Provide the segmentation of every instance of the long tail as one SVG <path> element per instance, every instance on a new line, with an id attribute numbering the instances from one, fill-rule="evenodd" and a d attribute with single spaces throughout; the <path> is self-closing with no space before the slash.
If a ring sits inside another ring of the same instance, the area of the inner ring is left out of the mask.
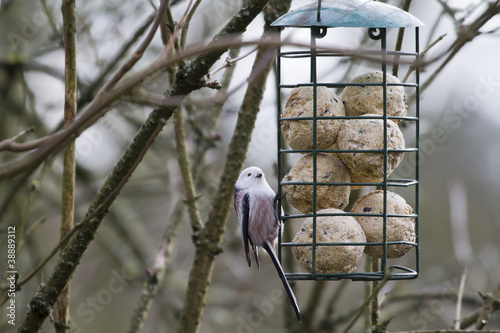
<path id="1" fill-rule="evenodd" d="M 273 246 L 265 243 L 262 247 L 267 251 L 271 258 L 281 279 L 290 300 L 292 306 L 296 314 L 298 321 L 302 322 L 299 308 L 294 294 L 285 276 L 282 268 L 279 262 L 275 252 Z"/>

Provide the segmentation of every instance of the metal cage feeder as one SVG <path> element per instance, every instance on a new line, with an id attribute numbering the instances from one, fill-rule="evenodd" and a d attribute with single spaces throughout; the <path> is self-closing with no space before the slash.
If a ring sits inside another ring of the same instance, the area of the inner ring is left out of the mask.
<path id="1" fill-rule="evenodd" d="M 387 270 L 391 269 L 390 280 L 414 279 L 418 277 L 420 268 L 419 259 L 419 237 L 418 233 L 419 215 L 419 91 L 419 26 L 423 25 L 418 19 L 399 8 L 372 0 L 320 0 L 316 3 L 301 7 L 284 15 L 271 24 L 275 27 L 279 27 L 281 31 L 286 28 L 310 29 L 310 47 L 285 50 L 286 45 L 281 45 L 277 58 L 277 99 L 278 119 L 277 123 L 278 143 L 277 153 L 278 173 L 278 196 L 283 196 L 284 159 L 293 154 L 312 154 L 312 182 L 286 182 L 287 185 L 313 186 L 312 209 L 311 214 L 296 214 L 281 216 L 289 227 L 305 218 L 312 218 L 312 241 L 308 243 L 285 242 L 280 236 L 278 240 L 278 256 L 281 262 L 283 249 L 298 246 L 309 246 L 311 250 L 311 272 L 289 272 L 285 269 L 287 280 L 337 280 L 341 279 L 362 280 L 379 280 L 385 277 Z M 376 152 L 384 155 L 384 175 L 381 183 L 355 183 L 359 186 L 373 186 L 383 191 L 383 214 L 357 214 L 347 211 L 343 214 L 355 217 L 365 215 L 383 218 L 383 242 L 347 243 L 321 243 L 317 241 L 317 218 L 323 216 L 337 216 L 341 214 L 318 214 L 317 207 L 317 187 L 322 186 L 350 186 L 354 183 L 317 183 L 317 153 L 353 153 L 361 153 Z M 375 118 L 383 120 L 384 130 L 384 143 L 380 150 L 342 150 L 335 148 L 317 149 L 317 121 L 332 119 L 344 122 L 348 119 L 360 118 L 360 116 L 335 116 L 325 117 L 317 114 L 318 86 L 339 89 L 349 86 L 366 86 L 377 85 L 382 87 L 383 103 L 383 115 Z M 324 273 L 317 269 L 317 249 L 321 246 L 367 246 L 370 245 L 383 246 L 383 254 L 379 262 L 378 270 L 363 272 L 359 266 L 355 271 L 343 273 Z M 367 56 L 378 64 L 383 75 L 382 83 L 372 84 L 318 81 L 319 61 L 323 62 L 335 59 L 344 58 L 352 61 L 358 56 Z M 317 41 L 325 37 L 331 28 L 366 28 L 370 39 L 380 41 L 380 50 L 359 50 L 359 53 L 330 51 L 317 47 Z M 282 92 L 303 86 L 312 87 L 313 101 L 313 117 L 285 117 L 281 116 L 282 106 Z M 282 145 L 284 140 L 281 125 L 283 121 L 305 121 L 312 121 L 312 149 L 290 149 Z M 401 117 L 387 115 L 387 94 L 391 86 L 401 86 L 414 92 L 415 104 L 411 114 Z M 414 129 L 415 141 L 414 145 L 400 149 L 389 149 L 387 143 L 387 123 L 389 119 L 405 124 Z M 411 217 L 414 222 L 415 242 L 387 241 L 387 220 L 392 217 Z M 413 196 L 413 212 L 407 215 L 389 214 L 387 207 L 387 190 L 403 189 Z M 404 152 L 406 159 L 410 156 L 412 170 L 410 178 L 388 178 L 387 169 L 388 154 L 394 152 Z M 387 44 L 388 29 L 396 30 L 414 28 L 414 50 L 402 51 L 408 46 L 404 46 L 399 50 L 389 50 Z M 416 64 L 412 82 L 392 83 L 387 82 L 388 64 L 399 64 L 401 59 L 405 59 L 407 64 Z M 286 65 L 289 59 L 310 62 L 309 70 L 309 78 L 302 82 L 282 83 L 282 75 L 288 71 L 295 71 L 295 67 Z M 394 264 L 394 259 L 387 258 L 387 246 L 405 243 L 413 248 L 405 256 L 404 265 Z M 413 255 L 414 259 L 407 259 Z"/>

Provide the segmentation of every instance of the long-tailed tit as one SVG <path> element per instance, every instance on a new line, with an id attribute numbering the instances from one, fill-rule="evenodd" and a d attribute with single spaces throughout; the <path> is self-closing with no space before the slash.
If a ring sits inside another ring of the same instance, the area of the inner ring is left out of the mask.
<path id="1" fill-rule="evenodd" d="M 251 268 L 251 263 L 250 246 L 253 251 L 257 266 L 260 270 L 260 265 L 258 257 L 258 247 L 262 247 L 270 256 L 278 272 L 292 305 L 298 319 L 301 323 L 301 317 L 295 296 L 285 276 L 280 263 L 276 255 L 274 246 L 278 236 L 280 223 L 278 207 L 278 199 L 275 193 L 265 180 L 264 174 L 260 168 L 256 167 L 249 167 L 242 171 L 235 185 L 234 201 L 234 205 L 238 219 L 241 225 L 242 239 L 248 264 Z"/>

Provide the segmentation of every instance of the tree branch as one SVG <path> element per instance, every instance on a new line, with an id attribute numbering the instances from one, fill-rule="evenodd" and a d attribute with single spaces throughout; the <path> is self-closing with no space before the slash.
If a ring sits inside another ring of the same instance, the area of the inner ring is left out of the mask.
<path id="1" fill-rule="evenodd" d="M 130 177 L 161 130 L 163 125 L 152 128 L 153 133 L 146 137 L 145 132 L 139 132 L 121 158 L 106 181 L 97 194 L 88 210 L 85 218 L 72 229 L 51 253 L 51 255 L 56 254 L 57 248 L 65 245 L 65 240 L 70 239 L 62 252 L 58 262 L 47 282 L 39 286 L 36 294 L 31 300 L 23 322 L 17 332 L 37 332 L 45 319 L 49 314 L 50 309 L 55 303 L 57 299 L 71 277 L 86 249 L 94 237 L 98 227 L 119 193 Z M 20 284 L 28 280 L 27 276 Z M 145 124 L 150 125 L 147 120 Z M 37 266 L 39 270 L 41 265 Z M 48 262 L 47 258 L 44 263 Z"/>
<path id="2" fill-rule="evenodd" d="M 178 108 L 174 115 L 175 140 L 179 166 L 181 170 L 181 174 L 183 179 L 186 196 L 185 203 L 187 207 L 190 218 L 191 225 L 194 237 L 197 237 L 199 231 L 202 229 L 203 225 L 201 219 L 199 210 L 197 206 L 197 202 L 191 169 L 187 151 L 184 124 L 183 112 L 182 108 Z"/>
<path id="3" fill-rule="evenodd" d="M 437 329 L 439 330 L 432 330 L 412 331 L 401 331 L 397 333 L 465 333 L 463 332 L 472 333 L 498 333 L 498 330 L 494 330 L 490 331 L 489 330 L 485 331 L 475 330 L 471 331 L 455 330 L 452 329 L 448 330 L 441 330 Z"/>
<path id="4" fill-rule="evenodd" d="M 19 152 L 31 150 L 36 148 L 46 139 L 44 138 L 36 140 L 26 143 L 17 143 L 16 141 L 20 138 L 30 133 L 34 132 L 34 127 L 30 127 L 17 134 L 12 138 L 6 139 L 0 142 L 0 151 L 8 151 Z"/>
<path id="5" fill-rule="evenodd" d="M 442 34 L 444 35 L 440 35 L 438 38 L 428 45 L 426 49 L 420 54 L 421 58 L 423 58 L 430 49 L 443 39 L 446 35 L 447 34 Z M 402 82 L 407 82 L 407 81 L 409 77 L 416 69 L 418 65 L 416 62 L 409 67 L 407 72 Z"/>
<path id="6" fill-rule="evenodd" d="M 402 46 L 404 37 L 405 29 L 406 28 L 400 28 L 398 31 L 397 41 L 396 42 L 395 51 L 401 51 Z M 396 77 L 398 76 L 399 64 L 399 59 L 400 59 L 399 55 L 396 55 L 395 60 L 393 66 L 392 75 Z M 403 7 L 403 11 L 409 12 L 412 0 L 405 0 Z"/>
<path id="7" fill-rule="evenodd" d="M 449 54 L 442 63 L 427 80 L 421 87 L 421 92 L 423 92 L 435 79 L 441 72 L 444 68 L 467 43 L 473 40 L 476 36 L 480 34 L 479 30 L 483 25 L 500 12 L 500 0 L 495 0 L 497 1 L 489 3 L 488 8 L 475 20 L 470 24 L 463 27 L 459 30 L 458 35 L 456 39 L 449 49 Z"/>
<path id="8" fill-rule="evenodd" d="M 460 329 L 460 322 L 462 303 L 463 294 L 465 286 L 465 283 L 467 275 L 467 268 L 465 268 L 462 274 L 459 285 L 458 289 L 456 306 L 455 309 L 455 316 L 454 320 L 453 329 L 457 329 L 456 330 Z"/>
<path id="9" fill-rule="evenodd" d="M 33 170 L 42 162 L 47 155 L 60 151 L 70 140 L 75 138 L 79 134 L 86 128 L 91 125 L 100 111 L 110 105 L 118 96 L 112 94 L 111 91 L 122 77 L 139 61 L 154 36 L 166 6 L 167 0 L 162 0 L 160 7 L 152 27 L 143 41 L 133 54 L 100 90 L 83 115 L 79 118 L 70 126 L 62 130 L 40 139 L 36 140 L 37 145 L 31 149 L 41 146 L 37 151 L 24 160 L 13 163 L 0 169 L 0 179 L 12 177 L 20 172 Z"/>
<path id="10" fill-rule="evenodd" d="M 31 301 L 23 322 L 20 326 L 18 332 L 37 332 L 48 315 L 51 308 L 78 265 L 85 251 L 92 240 L 106 213 L 121 189 L 127 181 L 167 121 L 175 110 L 177 106 L 158 105 L 151 113 L 123 154 L 111 172 L 109 176 L 95 197 L 87 212 L 87 216 L 92 214 L 103 202 L 109 201 L 109 205 L 76 231 L 66 247 L 47 282 L 39 287 Z M 166 95 L 171 96 L 185 96 L 194 90 L 200 88 L 199 84 L 209 69 L 226 50 L 220 47 L 211 51 L 206 51 L 188 64 L 179 68 L 176 76 L 179 78 Z M 244 7 L 215 38 L 216 40 L 228 34 L 242 33 L 250 23 L 260 12 L 266 1 L 261 0 L 247 2 Z M 240 158 L 240 164 L 243 163 L 245 150 L 242 150 L 238 147 L 233 147 Z M 223 211 L 219 207 L 216 214 L 216 218 L 223 214 L 227 220 L 228 208 Z M 228 174 L 232 184 L 237 179 L 232 169 Z M 213 218 L 209 219 L 217 231 L 220 227 L 220 221 L 214 221 Z M 227 206 L 231 196 L 227 195 L 222 206 Z M 226 183 L 223 193 L 228 194 L 228 189 Z M 249 141 L 249 136 L 244 138 Z M 215 251 L 209 254 L 214 255 Z M 225 219 L 221 224 L 225 224 Z"/>
<path id="11" fill-rule="evenodd" d="M 385 285 L 390 279 L 392 275 L 392 268 L 388 268 L 390 269 L 386 272 L 384 277 L 377 286 L 373 290 L 373 291 L 369 298 L 368 296 L 365 300 L 363 304 L 358 310 L 356 314 L 352 319 L 348 325 L 344 330 L 343 332 L 345 333 L 349 331 L 359 318 L 369 306 L 371 303 L 373 298 L 378 295 L 378 294 Z"/>
<path id="12" fill-rule="evenodd" d="M 480 330 L 484 328 L 488 322 L 492 312 L 493 312 L 496 300 L 500 299 L 500 282 L 496 287 L 493 293 L 488 293 L 483 297 L 484 303 L 482 308 L 480 314 L 477 319 L 475 328 Z"/>
<path id="13" fill-rule="evenodd" d="M 201 0 L 196 0 L 196 1 L 187 15 L 181 34 L 180 40 L 180 44 L 179 42 L 181 48 L 185 47 L 187 38 L 187 34 L 191 20 L 198 7 L 201 2 Z"/>
<path id="14" fill-rule="evenodd" d="M 87 89 L 82 92 L 82 95 L 78 102 L 78 106 L 82 106 L 89 100 L 93 97 L 99 87 L 103 82 L 106 77 L 112 70 L 120 61 L 126 54 L 130 49 L 144 33 L 149 26 L 150 26 L 157 15 L 154 13 L 150 15 L 136 31 L 132 37 L 127 41 L 117 53 L 114 58 L 109 61 L 107 66 L 102 70 L 97 78 L 91 83 Z"/>
<path id="15" fill-rule="evenodd" d="M 244 164 L 246 154 L 251 138 L 251 134 L 254 127 L 256 118 L 263 95 L 265 84 L 271 63 L 274 58 L 274 52 L 264 48 L 260 48 L 252 71 L 250 82 L 248 86 L 227 155 L 227 159 L 217 193 L 214 199 L 214 204 L 207 221 L 197 240 L 195 256 L 189 278 L 188 285 L 181 313 L 180 322 L 177 329 L 177 333 L 193 333 L 197 331 L 201 318 L 207 292 L 216 255 L 221 251 L 220 244 L 228 217 L 234 189 L 234 184 Z M 250 9 L 257 15 L 267 1 L 255 1 L 254 6 Z M 235 16 L 245 15 L 250 8 L 242 8 L 243 12 Z M 257 4 L 261 6 L 259 11 Z"/>
<path id="16" fill-rule="evenodd" d="M 184 209 L 184 203 L 180 200 L 176 205 L 169 219 L 171 223 L 166 229 L 161 241 L 160 249 L 157 252 L 154 267 L 148 270 L 146 279 L 142 289 L 139 301 L 133 313 L 128 331 L 130 333 L 140 332 L 148 314 L 148 311 L 157 292 L 162 283 L 167 267 L 166 263 L 172 251 L 177 235 L 179 226 L 181 225 Z"/>
<path id="17" fill-rule="evenodd" d="M 380 306 L 379 301 L 378 292 L 373 292 L 372 297 L 370 313 L 370 318 L 371 326 L 375 328 L 378 324 L 380 316 Z M 375 258 L 371 258 L 372 263 L 372 267 L 371 272 L 375 272 L 379 271 L 380 267 L 379 263 L 379 259 Z M 378 289 L 379 281 L 375 281 L 377 280 L 371 282 L 372 286 L 372 290 L 382 290 L 380 289 L 382 288 Z"/>
<path id="18" fill-rule="evenodd" d="M 64 126 L 67 127 L 73 123 L 77 113 L 77 94 L 78 90 L 77 81 L 77 41 L 76 37 L 77 27 L 76 5 L 74 0 L 63 0 L 61 9 L 63 18 L 63 28 L 65 56 L 65 93 L 64 116 Z M 60 233 L 60 238 L 64 239 L 65 235 L 74 227 L 75 195 L 75 180 L 76 170 L 75 141 L 73 141 L 65 148 L 63 162 L 62 195 L 62 209 Z M 70 287 L 69 281 L 57 301 L 57 319 L 54 323 L 55 329 L 57 333 L 63 333 L 68 332 L 69 326 L 69 311 Z"/>
<path id="19" fill-rule="evenodd" d="M 129 329 L 129 333 L 139 332 L 141 329 L 148 315 L 150 307 L 163 281 L 167 266 L 167 260 L 170 254 L 170 247 L 172 247 L 175 239 L 175 232 L 180 222 L 184 212 L 185 204 L 180 200 L 176 205 L 170 219 L 168 220 L 173 220 L 167 228 L 165 232 L 156 256 L 155 266 L 152 270 L 148 270 L 147 277 L 144 283 L 140 298 L 132 317 Z M 202 162 L 205 155 L 209 148 L 213 147 L 212 139 L 203 136 L 203 134 L 195 130 L 196 134 L 201 136 L 197 140 L 196 152 L 194 155 L 194 161 L 193 165 L 196 166 L 192 172 L 197 184 L 201 175 L 199 171 L 202 166 Z M 203 127 L 207 132 L 215 129 L 217 125 L 217 121 L 222 111 L 222 104 L 211 108 L 210 117 L 203 121 Z M 222 90 L 227 90 L 232 76 L 234 67 L 224 73 Z M 229 53 L 237 57 L 237 49 L 232 48 Z M 163 268 L 157 265 L 163 261 Z M 194 110 L 192 115 L 194 118 Z M 220 90 L 217 94 L 221 93 Z"/>

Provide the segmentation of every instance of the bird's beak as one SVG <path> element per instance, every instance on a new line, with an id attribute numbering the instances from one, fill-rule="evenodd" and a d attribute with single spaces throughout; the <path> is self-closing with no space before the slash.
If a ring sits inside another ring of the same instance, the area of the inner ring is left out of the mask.
<path id="1" fill-rule="evenodd" d="M 261 173 L 260 173 L 255 177 L 260 178 L 264 175 Z"/>

